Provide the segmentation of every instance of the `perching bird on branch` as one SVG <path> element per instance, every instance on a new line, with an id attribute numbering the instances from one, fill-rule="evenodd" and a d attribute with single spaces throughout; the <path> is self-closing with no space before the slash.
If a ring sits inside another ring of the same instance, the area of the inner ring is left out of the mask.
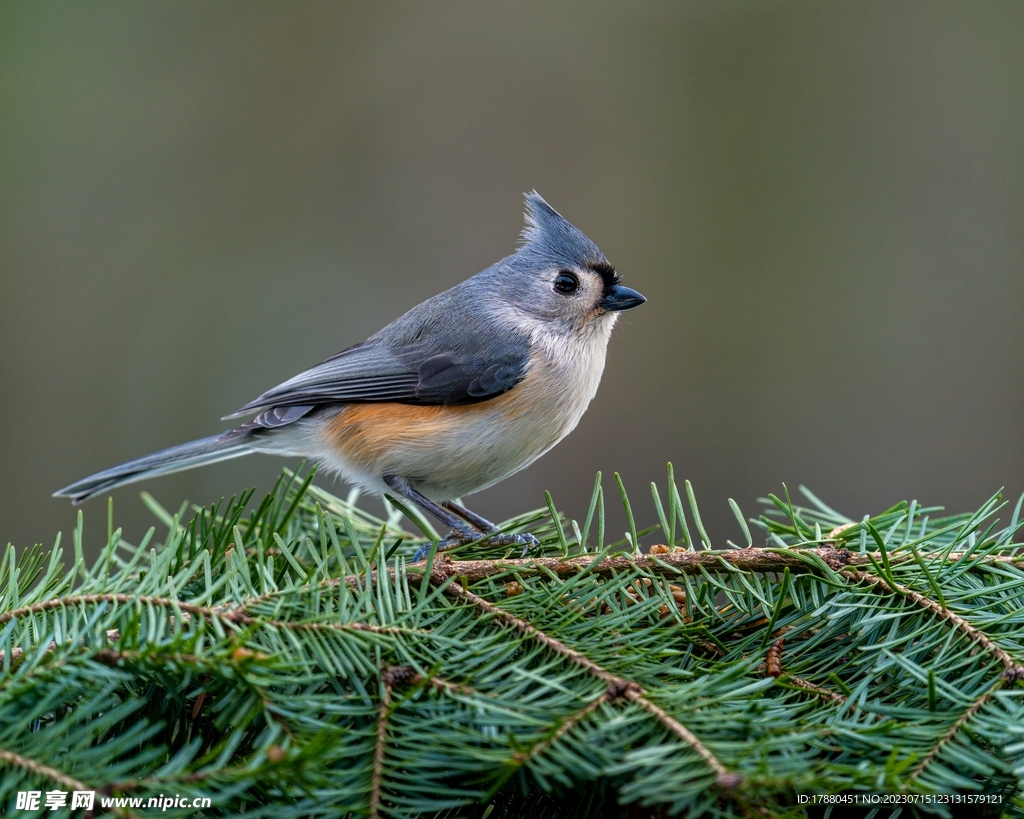
<path id="1" fill-rule="evenodd" d="M 527 213 L 522 246 L 512 255 L 445 292 L 424 301 L 374 335 L 268 391 L 225 418 L 259 414 L 225 433 L 173 447 L 92 475 L 54 493 L 80 503 L 115 486 L 257 452 L 310 458 L 370 491 L 410 500 L 451 529 L 440 549 L 492 536 L 488 544 L 533 546 L 533 535 L 494 535 L 498 527 L 451 500 L 487 488 L 528 466 L 574 429 L 596 393 L 604 367 L 608 342 L 618 313 L 643 304 L 646 297 L 619 283 L 620 277 L 595 244 L 534 193 L 526 195 Z"/>

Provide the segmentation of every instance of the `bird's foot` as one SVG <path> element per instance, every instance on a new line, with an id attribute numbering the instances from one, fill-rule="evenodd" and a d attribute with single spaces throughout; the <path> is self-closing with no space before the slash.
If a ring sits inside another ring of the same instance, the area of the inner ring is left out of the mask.
<path id="1" fill-rule="evenodd" d="M 539 555 L 540 551 L 540 541 L 532 534 L 527 533 L 525 534 L 507 534 L 495 535 L 485 541 L 486 545 L 503 546 L 523 546 L 520 558 L 524 558 L 532 551 L 536 551 Z"/>
<path id="2" fill-rule="evenodd" d="M 438 552 L 444 551 L 470 543 L 476 542 L 482 546 L 504 547 L 509 546 L 523 546 L 521 557 L 525 557 L 532 550 L 539 550 L 540 546 L 539 540 L 531 534 L 499 534 L 489 535 L 475 530 L 468 526 L 458 527 L 453 527 L 446 538 L 438 542 L 437 548 Z M 413 562 L 417 562 L 426 558 L 430 551 L 431 544 L 425 544 L 414 555 Z"/>

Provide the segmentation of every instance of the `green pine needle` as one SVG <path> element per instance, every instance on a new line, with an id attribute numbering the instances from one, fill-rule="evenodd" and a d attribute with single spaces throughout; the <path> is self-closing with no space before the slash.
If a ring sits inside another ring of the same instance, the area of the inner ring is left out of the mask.
<path id="1" fill-rule="evenodd" d="M 939 508 L 901 503 L 855 524 L 801 487 L 807 506 L 773 496 L 752 531 L 735 500 L 728 503 L 743 533 L 744 550 L 713 551 L 689 481 L 682 488 L 700 541 L 693 541 L 671 464 L 666 487 L 651 486 L 657 522 L 640 528 L 621 476 L 614 477 L 629 529 L 627 539 L 607 546 L 602 476 L 595 481 L 582 527 L 562 516 L 549 493 L 544 507 L 501 523 L 502 532 L 532 532 L 542 541 L 538 556 L 477 543 L 408 563 L 437 533 L 418 513 L 395 500 L 382 518 L 313 484 L 313 472 L 287 472 L 258 504 L 248 492 L 214 506 L 169 511 L 142 494 L 162 530 L 135 546 L 122 540 L 108 505 L 107 545 L 91 563 L 83 557 L 81 515 L 70 547 L 5 549 L 0 564 L 0 810 L 12 814 L 18 791 L 94 789 L 98 797 L 210 797 L 210 809 L 168 808 L 165 816 L 581 816 L 824 816 L 796 798 L 802 794 L 897 793 L 934 799 L 914 805 L 917 814 L 951 815 L 937 793 L 1015 815 L 1024 812 L 1024 561 L 1020 557 L 1021 501 L 1004 522 L 998 494 L 972 513 L 945 516 Z M 639 540 L 658 529 L 665 544 L 642 555 Z M 896 817 L 901 807 L 879 804 L 876 815 Z"/>

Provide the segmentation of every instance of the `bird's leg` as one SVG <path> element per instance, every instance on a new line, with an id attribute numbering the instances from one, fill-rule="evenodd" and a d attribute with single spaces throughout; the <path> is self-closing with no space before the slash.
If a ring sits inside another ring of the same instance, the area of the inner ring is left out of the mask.
<path id="1" fill-rule="evenodd" d="M 488 534 L 492 534 L 498 531 L 497 525 L 477 514 L 465 507 L 453 501 L 444 501 L 439 505 L 455 514 L 482 532 Z"/>
<path id="2" fill-rule="evenodd" d="M 486 534 L 474 529 L 454 514 L 441 506 L 433 502 L 411 486 L 407 479 L 387 474 L 383 479 L 386 485 L 403 498 L 412 502 L 450 528 L 449 537 L 440 543 L 444 544 L 453 541 L 450 545 L 439 548 L 447 548 L 462 543 L 474 541 Z"/>
<path id="3" fill-rule="evenodd" d="M 530 548 L 541 546 L 538 539 L 531 534 L 497 534 L 499 527 L 493 523 L 463 506 L 453 501 L 445 501 L 439 505 L 454 513 L 484 533 L 494 535 L 485 542 L 495 545 L 523 545 L 522 557 L 525 557 Z"/>
<path id="4" fill-rule="evenodd" d="M 492 535 L 484 543 L 495 546 L 522 545 L 525 553 L 530 547 L 539 545 L 539 541 L 532 535 L 493 535 L 497 527 L 485 519 L 456 504 L 447 503 L 440 505 L 432 501 L 411 486 L 408 480 L 399 476 L 388 475 L 383 477 L 384 483 L 397 494 L 419 506 L 449 528 L 449 535 L 438 543 L 438 550 L 446 550 Z M 427 549 L 420 549 L 414 557 L 417 561 L 425 557 Z M 452 514 L 458 509 L 458 515 Z"/>

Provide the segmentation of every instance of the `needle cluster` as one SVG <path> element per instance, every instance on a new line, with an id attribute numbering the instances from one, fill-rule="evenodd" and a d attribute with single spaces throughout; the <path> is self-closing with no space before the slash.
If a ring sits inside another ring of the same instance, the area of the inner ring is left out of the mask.
<path id="1" fill-rule="evenodd" d="M 207 816 L 693 816 L 822 816 L 801 796 L 848 793 L 946 797 L 879 806 L 874 815 L 993 816 L 1024 812 L 1024 555 L 1020 555 L 1021 503 L 1011 510 L 994 497 L 974 513 L 948 517 L 910 502 L 855 522 L 806 493 L 806 506 L 770 495 L 763 516 L 748 523 L 734 503 L 741 543 L 715 548 L 706 534 L 689 482 L 678 490 L 670 468 L 666 491 L 651 485 L 658 523 L 638 531 L 624 486 L 614 478 L 631 530 L 619 543 L 606 544 L 601 476 L 582 526 L 547 508 L 511 521 L 503 529 L 537 534 L 542 553 L 522 558 L 472 544 L 411 564 L 411 554 L 437 534 L 412 510 L 389 504 L 381 519 L 289 472 L 257 506 L 249 493 L 210 509 L 165 510 L 145 495 L 166 534 L 158 546 L 153 530 L 139 545 L 125 543 L 109 521 L 107 545 L 92 565 L 83 557 L 81 517 L 71 548 L 7 550 L 0 565 L 0 812 L 13 809 L 17 791 L 92 790 L 100 797 L 139 798 L 112 812 L 143 817 L 151 796 L 210 797 Z M 163 815 L 200 816 L 192 807 L 161 810 Z"/>

